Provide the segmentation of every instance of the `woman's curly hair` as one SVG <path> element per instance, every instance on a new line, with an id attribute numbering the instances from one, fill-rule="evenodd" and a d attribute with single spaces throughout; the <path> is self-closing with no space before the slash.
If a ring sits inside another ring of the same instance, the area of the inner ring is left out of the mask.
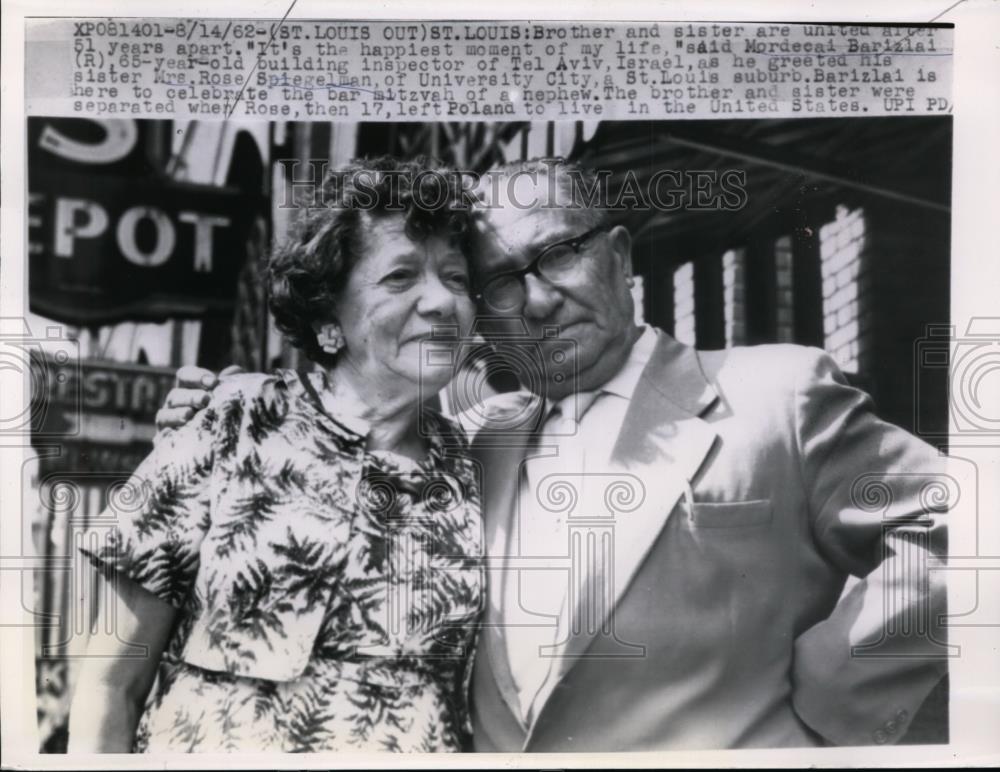
<path id="1" fill-rule="evenodd" d="M 407 237 L 418 243 L 433 235 L 442 235 L 459 248 L 466 248 L 465 235 L 470 230 L 472 197 L 462 186 L 460 174 L 425 156 L 402 162 L 388 155 L 372 159 L 356 159 L 328 175 L 316 200 L 310 201 L 291 238 L 271 254 L 267 269 L 270 308 L 278 328 L 290 342 L 312 360 L 329 367 L 336 359 L 319 347 L 312 324 L 336 319 L 335 296 L 343 288 L 365 245 L 364 232 L 387 217 L 403 217 Z"/>

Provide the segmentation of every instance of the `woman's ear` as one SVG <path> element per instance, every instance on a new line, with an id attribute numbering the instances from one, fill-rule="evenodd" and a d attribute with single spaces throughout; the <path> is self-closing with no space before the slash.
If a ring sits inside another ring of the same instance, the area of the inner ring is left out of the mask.
<path id="1" fill-rule="evenodd" d="M 609 231 L 609 237 L 613 252 L 617 257 L 620 263 L 622 272 L 626 278 L 626 284 L 631 288 L 634 284 L 634 277 L 631 250 L 631 236 L 629 230 L 625 227 L 621 225 L 617 225 Z"/>
<path id="2" fill-rule="evenodd" d="M 317 341 L 322 350 L 328 354 L 335 355 L 343 348 L 346 342 L 342 331 L 339 325 L 335 322 L 326 321 L 328 322 L 313 322 L 312 326 L 316 335 Z"/>

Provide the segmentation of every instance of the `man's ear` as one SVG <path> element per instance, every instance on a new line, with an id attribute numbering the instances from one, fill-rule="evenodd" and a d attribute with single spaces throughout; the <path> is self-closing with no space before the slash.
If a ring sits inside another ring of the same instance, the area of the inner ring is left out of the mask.
<path id="1" fill-rule="evenodd" d="M 626 278 L 628 286 L 634 285 L 633 274 L 633 269 L 631 249 L 631 236 L 629 230 L 624 226 L 618 225 L 609 230 L 609 239 L 611 244 L 612 250 L 617 257 L 620 263 L 622 271 Z"/>

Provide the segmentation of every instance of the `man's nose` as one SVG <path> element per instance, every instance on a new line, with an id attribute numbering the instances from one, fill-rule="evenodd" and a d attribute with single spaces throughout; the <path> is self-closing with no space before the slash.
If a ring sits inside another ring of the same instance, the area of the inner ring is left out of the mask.
<path id="1" fill-rule="evenodd" d="M 563 301 L 562 292 L 545 280 L 532 274 L 524 276 L 525 298 L 523 312 L 526 317 L 533 318 L 544 318 L 550 315 Z"/>

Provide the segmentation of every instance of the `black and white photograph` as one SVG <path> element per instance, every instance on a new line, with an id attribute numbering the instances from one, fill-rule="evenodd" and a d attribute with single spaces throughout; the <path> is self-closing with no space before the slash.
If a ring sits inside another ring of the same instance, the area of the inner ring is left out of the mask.
<path id="1" fill-rule="evenodd" d="M 889 763 L 888 748 L 943 760 L 956 740 L 954 664 L 970 655 L 968 632 L 997 625 L 979 561 L 997 525 L 975 519 L 975 553 L 954 536 L 957 518 L 979 518 L 989 497 L 969 489 L 990 472 L 976 463 L 971 439 L 997 437 L 988 396 L 996 386 L 998 321 L 956 305 L 953 24 L 819 24 L 315 21 L 276 19 L 78 19 L 67 41 L 36 30 L 26 61 L 73 48 L 69 96 L 27 71 L 22 218 L 24 313 L 1 313 L 4 366 L 25 380 L 27 404 L 3 412 L 4 445 L 21 445 L 16 504 L 18 568 L 5 576 L 28 623 L 19 630 L 36 757 L 56 764 L 92 754 L 136 754 L 165 769 L 174 754 L 250 754 L 267 767 L 287 754 L 463 755 L 548 754 L 565 766 L 610 752 L 627 767 L 634 752 L 799 752 L 778 761 L 818 764 L 830 752 L 845 766 Z"/>

